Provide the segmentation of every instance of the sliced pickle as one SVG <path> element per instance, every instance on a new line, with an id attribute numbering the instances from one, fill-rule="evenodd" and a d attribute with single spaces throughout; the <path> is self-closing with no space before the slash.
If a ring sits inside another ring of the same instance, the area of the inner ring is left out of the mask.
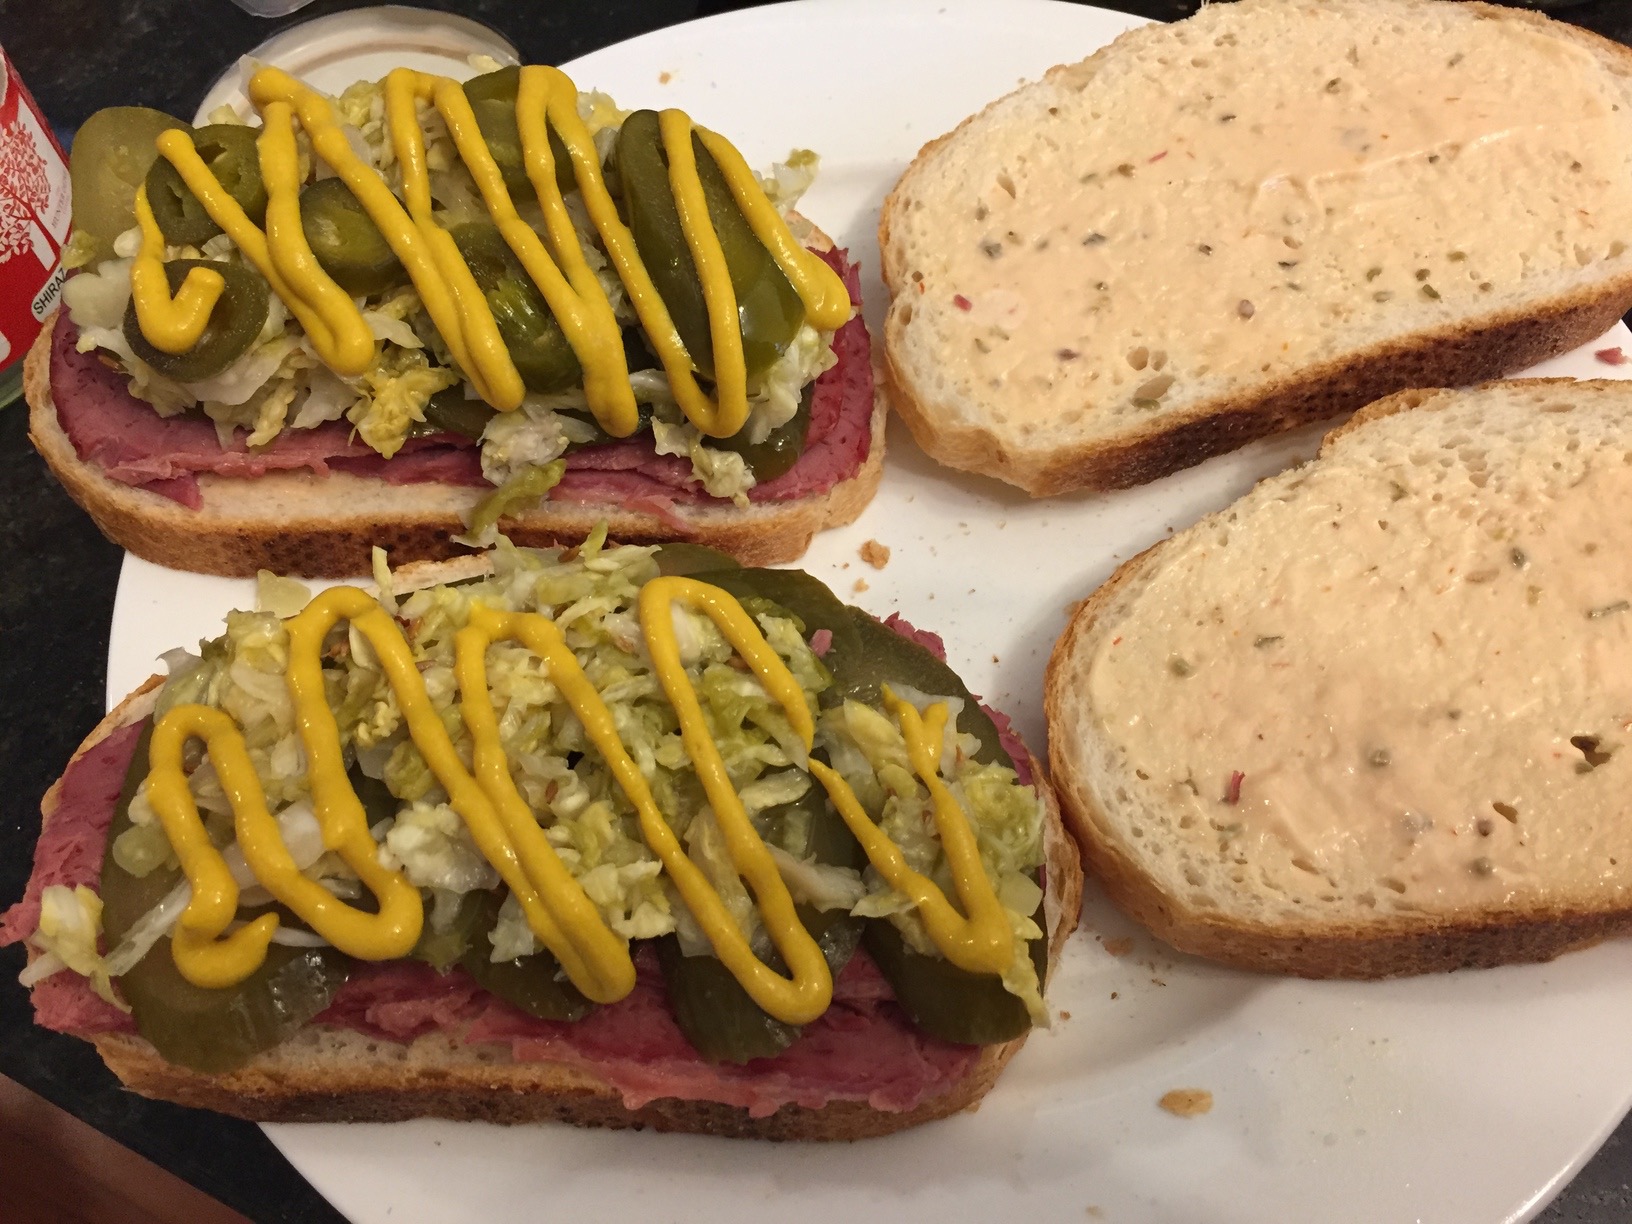
<path id="1" fill-rule="evenodd" d="M 999 976 L 969 973 L 941 957 L 921 954 L 905 944 L 898 930 L 886 918 L 867 921 L 864 944 L 893 989 L 900 1005 L 923 1031 L 946 1040 L 966 1044 L 988 1044 L 1015 1039 L 1032 1025 L 1024 1002 L 1006 990 Z M 860 649 L 853 655 L 837 648 L 827 656 L 837 684 L 847 697 L 877 705 L 884 683 L 903 683 L 931 695 L 962 697 L 965 702 L 958 728 L 980 740 L 977 761 L 1012 763 L 995 726 L 953 670 L 925 649 L 858 609 L 851 609 Z M 1030 952 L 1041 976 L 1046 966 L 1046 938 L 1031 940 Z M 1034 919 L 1043 928 L 1041 906 Z"/>
<path id="2" fill-rule="evenodd" d="M 474 912 L 471 930 L 475 932 L 460 962 L 480 986 L 532 1016 L 549 1020 L 576 1021 L 588 1014 L 595 1006 L 563 975 L 558 960 L 546 951 L 501 962 L 491 961 L 492 944 L 489 936 L 497 920 L 501 899 L 497 893 L 484 891 L 466 897 Z"/>
<path id="3" fill-rule="evenodd" d="M 955 672 L 926 649 L 899 634 L 861 610 L 851 608 L 849 612 L 854 635 L 842 639 L 835 633 L 833 647 L 823 659 L 835 676 L 835 684 L 824 696 L 824 705 L 848 698 L 876 706 L 882 702 L 882 686 L 891 683 L 905 684 L 932 696 L 961 697 L 965 703 L 958 720 L 958 730 L 973 735 L 981 742 L 974 759 L 985 763 L 1010 761 L 995 725 Z"/>
<path id="4" fill-rule="evenodd" d="M 691 1045 L 710 1062 L 742 1063 L 779 1054 L 797 1038 L 801 1029 L 778 1020 L 763 1011 L 719 959 L 711 955 L 685 956 L 677 938 L 671 934 L 655 941 L 675 1020 Z M 802 923 L 818 943 L 836 978 L 860 942 L 862 923 L 840 910 L 818 911 L 801 904 L 795 908 Z M 773 952 L 766 962 L 779 973 L 787 973 L 784 961 Z"/>
<path id="5" fill-rule="evenodd" d="M 699 373 L 714 378 L 714 352 L 707 305 L 672 194 L 657 112 L 644 109 L 629 116 L 620 129 L 615 149 L 621 208 L 646 266 Z M 736 299 L 746 367 L 750 377 L 763 373 L 781 355 L 804 321 L 804 306 L 786 277 L 742 215 L 716 162 L 693 134 L 693 147 L 709 214 L 724 253 Z"/>
<path id="6" fill-rule="evenodd" d="M 740 454 L 758 483 L 768 482 L 784 474 L 797 463 L 805 448 L 810 420 L 810 409 L 814 383 L 806 387 L 795 415 L 782 425 L 774 429 L 760 443 L 748 443 L 741 434 L 725 439 L 711 439 L 708 445 Z"/>
<path id="7" fill-rule="evenodd" d="M 863 940 L 870 955 L 892 987 L 896 1000 L 916 1026 L 928 1034 L 957 1044 L 990 1045 L 1015 1039 L 1031 1029 L 1031 1020 L 1024 1002 L 1005 988 L 999 975 L 970 973 L 942 957 L 922 954 L 908 946 L 897 928 L 885 918 L 867 920 Z M 1029 951 L 1041 979 L 1046 967 L 1046 937 L 1030 940 Z M 1034 919 L 1043 926 L 1041 905 Z"/>
<path id="8" fill-rule="evenodd" d="M 350 973 L 350 960 L 331 948 L 294 948 L 273 944 L 262 967 L 238 985 L 223 989 L 202 989 L 186 981 L 174 964 L 169 937 L 164 937 L 118 984 L 140 1032 L 167 1061 L 202 1072 L 217 1073 L 236 1069 L 257 1053 L 278 1045 L 327 1007 Z M 115 863 L 111 849 L 115 839 L 131 825 L 128 806 L 147 770 L 151 720 L 145 723 L 115 809 L 101 879 L 104 933 L 110 949 L 184 878 L 179 867 L 160 867 L 140 878 L 132 876 Z"/>
<path id="9" fill-rule="evenodd" d="M 779 1021 L 763 1011 L 719 959 L 711 955 L 685 956 L 674 936 L 658 940 L 658 953 L 677 1023 L 692 1045 L 710 1061 L 739 1063 L 780 1053 L 798 1036 L 801 1028 Z M 764 839 L 800 859 L 813 858 L 823 864 L 859 868 L 866 863 L 861 847 L 818 786 L 814 784 L 796 801 L 768 808 L 755 817 L 756 828 Z M 819 910 L 801 903 L 795 909 L 806 930 L 816 939 L 835 979 L 849 961 L 861 939 L 863 922 L 840 910 Z M 786 973 L 785 962 L 774 951 L 766 962 L 779 972 Z"/>
<path id="10" fill-rule="evenodd" d="M 173 116 L 145 107 L 110 107 L 95 112 L 80 127 L 73 139 L 70 161 L 72 216 L 76 231 L 93 237 L 96 245 L 91 257 L 91 265 L 114 257 L 113 240 L 135 225 L 134 198 L 158 156 L 156 138 L 168 129 L 190 130 L 188 124 Z"/>
<path id="11" fill-rule="evenodd" d="M 653 556 L 663 576 L 694 576 L 714 573 L 721 570 L 734 570 L 742 568 L 736 560 L 724 552 L 705 546 L 681 542 L 663 544 Z"/>
<path id="12" fill-rule="evenodd" d="M 797 800 L 765 809 L 754 818 L 756 828 L 768 843 L 774 844 L 799 859 L 814 859 L 821 864 L 858 869 L 866 867 L 866 857 L 859 843 L 828 800 L 822 786 L 813 779 L 805 793 Z M 824 751 L 818 749 L 814 755 L 826 764 Z"/>

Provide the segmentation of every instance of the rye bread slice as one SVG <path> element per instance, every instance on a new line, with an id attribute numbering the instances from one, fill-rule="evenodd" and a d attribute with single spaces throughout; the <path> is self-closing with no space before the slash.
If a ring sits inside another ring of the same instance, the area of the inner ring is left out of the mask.
<path id="1" fill-rule="evenodd" d="M 1405 387 L 1467 385 L 1515 371 L 1601 335 L 1632 302 L 1632 50 L 1530 11 L 1436 0 L 1244 0 L 1208 6 L 1187 21 L 1132 30 L 1083 62 L 1054 68 L 923 148 L 884 203 L 879 228 L 884 277 L 892 298 L 883 334 L 885 386 L 920 445 L 942 464 L 1003 479 L 1037 496 L 1138 485 L 1266 435 L 1342 414 Z M 1570 120 L 1563 93 L 1592 120 Z"/>
<path id="2" fill-rule="evenodd" d="M 1625 800 L 1632 698 L 1620 661 L 1632 661 L 1632 623 L 1618 591 L 1632 583 L 1632 529 L 1623 525 L 1632 496 L 1632 384 L 1548 379 L 1495 383 L 1465 391 L 1408 391 L 1379 401 L 1328 436 L 1317 460 L 1262 482 L 1242 500 L 1130 560 L 1076 609 L 1049 662 L 1046 690 L 1051 762 L 1062 807 L 1091 870 L 1117 905 L 1178 949 L 1241 967 L 1313 977 L 1377 977 L 1544 959 L 1632 930 L 1632 813 Z"/>

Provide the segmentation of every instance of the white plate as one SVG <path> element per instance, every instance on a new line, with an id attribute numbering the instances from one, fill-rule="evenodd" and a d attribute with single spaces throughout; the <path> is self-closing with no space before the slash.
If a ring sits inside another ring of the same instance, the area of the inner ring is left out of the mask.
<path id="1" fill-rule="evenodd" d="M 251 112 L 244 85 L 257 67 L 276 66 L 318 89 L 337 95 L 357 80 L 379 80 L 397 66 L 464 79 L 472 75 L 469 58 L 481 54 L 508 65 L 519 60 L 514 46 L 490 27 L 465 17 L 399 5 L 385 5 L 344 11 L 306 20 L 277 33 L 245 54 L 216 80 L 196 109 L 194 122 L 202 125 L 219 105 L 230 105 L 243 117 Z"/>
<path id="2" fill-rule="evenodd" d="M 440 1123 L 270 1127 L 267 1132 L 314 1185 L 359 1224 L 530 1219 L 732 1220 L 770 1214 L 783 1221 L 1052 1219 L 1196 1222 L 1292 1221 L 1505 1224 L 1536 1212 L 1612 1130 L 1632 1097 L 1632 944 L 1621 942 L 1544 965 L 1377 984 L 1317 983 L 1249 976 L 1173 956 L 1093 896 L 1051 995 L 1063 1013 L 1053 1032 L 1036 1035 L 977 1113 L 888 1139 L 843 1146 L 766 1145 L 687 1137 Z M 783 156 L 795 142 L 823 152 L 823 174 L 803 207 L 864 263 L 869 322 L 876 324 L 883 303 L 874 234 L 879 201 L 918 147 L 1025 78 L 1093 50 L 1138 19 L 1043 0 L 809 0 L 673 27 L 569 64 L 578 83 L 607 90 L 626 105 L 680 105 L 738 142 L 754 165 Z M 1003 486 L 940 472 L 896 429 L 881 493 L 857 525 L 819 537 L 804 566 L 876 614 L 898 610 L 945 635 L 952 663 L 1041 746 L 1041 671 L 1068 609 L 1137 550 L 1243 493 L 1255 480 L 1313 452 L 1320 429 L 1274 440 L 1133 492 L 1035 502 Z M 251 598 L 250 584 L 178 574 L 127 558 L 114 616 L 108 690 L 117 699 L 148 674 L 158 651 L 216 633 L 221 614 Z M 1547 373 L 1616 377 L 1589 349 L 1632 341 L 1622 326 L 1597 345 L 1549 363 Z M 1213 1112 L 1184 1121 L 1156 1107 L 1169 1088 L 1210 1089 Z M 859 561 L 858 545 L 874 537 L 894 550 L 882 572 Z M 1131 936 L 1132 952 L 1113 957 L 1102 941 Z"/>

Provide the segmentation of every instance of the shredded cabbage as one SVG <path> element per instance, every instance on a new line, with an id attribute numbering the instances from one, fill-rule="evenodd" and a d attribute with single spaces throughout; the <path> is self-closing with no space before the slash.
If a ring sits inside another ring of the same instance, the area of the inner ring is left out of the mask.
<path id="1" fill-rule="evenodd" d="M 256 577 L 256 610 L 271 613 L 281 618 L 291 617 L 303 610 L 312 597 L 310 589 L 303 583 L 291 578 L 280 576 L 268 570 L 259 570 Z"/>
<path id="2" fill-rule="evenodd" d="M 39 924 L 30 941 L 36 948 L 53 956 L 65 967 L 89 979 L 97 995 L 125 1011 L 129 1010 L 113 992 L 109 972 L 97 949 L 101 931 L 102 901 L 94 891 L 82 885 L 71 889 L 63 885 L 49 885 L 42 891 Z"/>
<path id="3" fill-rule="evenodd" d="M 417 803 L 400 812 L 386 834 L 378 857 L 383 866 L 402 871 L 416 887 L 442 889 L 455 894 L 498 887 L 499 874 L 482 856 L 459 814 L 449 805 Z"/>
<path id="4" fill-rule="evenodd" d="M 748 505 L 747 491 L 755 485 L 756 479 L 740 454 L 707 446 L 700 431 L 689 422 L 678 419 L 678 409 L 673 409 L 673 420 L 667 415 L 653 415 L 652 426 L 656 451 L 661 455 L 675 455 L 687 458 L 691 462 L 693 476 L 712 496 L 732 499 L 740 508 Z"/>
<path id="5" fill-rule="evenodd" d="M 814 182 L 819 168 L 819 156 L 810 149 L 795 149 L 790 151 L 785 162 L 773 164 L 771 176 L 761 178 L 761 184 L 770 200 L 785 217 Z"/>
<path id="6" fill-rule="evenodd" d="M 517 411 L 495 414 L 485 427 L 481 441 L 481 460 L 484 477 L 494 485 L 502 485 L 520 470 L 549 463 L 562 455 L 570 443 L 590 441 L 596 435 L 593 427 L 578 419 L 562 415 L 541 402 L 544 397 L 528 396 Z"/>
<path id="7" fill-rule="evenodd" d="M 933 696 L 902 686 L 893 691 L 922 710 L 934 702 L 946 702 L 950 713 L 939 772 L 974 830 L 983 863 L 1016 937 L 1014 957 L 1002 976 L 1007 989 L 1025 1002 L 1034 1022 L 1045 1027 L 1050 1021 L 1026 942 L 1042 933 L 1033 919 L 1042 891 L 1029 875 L 1043 863 L 1041 810 L 1033 787 L 1019 785 L 1014 770 L 1007 764 L 979 763 L 972 758 L 978 743 L 972 736 L 953 734 L 963 699 Z M 955 895 L 951 875 L 942 851 L 928 792 L 912 772 L 904 738 L 893 716 L 853 700 L 823 713 L 818 723 L 817 745 L 826 749 L 833 767 L 850 783 L 863 807 L 899 848 L 910 867 L 934 880 L 948 896 Z M 868 892 L 850 911 L 859 916 L 889 918 L 912 948 L 927 955 L 939 956 L 910 898 L 893 890 L 871 866 L 861 876 Z"/>
<path id="8" fill-rule="evenodd" d="M 432 366 L 421 352 L 382 346 L 381 356 L 359 379 L 360 396 L 345 413 L 366 443 L 388 459 L 400 449 L 412 424 L 423 422 L 425 406 L 434 394 L 459 382 L 459 376 L 450 369 Z"/>

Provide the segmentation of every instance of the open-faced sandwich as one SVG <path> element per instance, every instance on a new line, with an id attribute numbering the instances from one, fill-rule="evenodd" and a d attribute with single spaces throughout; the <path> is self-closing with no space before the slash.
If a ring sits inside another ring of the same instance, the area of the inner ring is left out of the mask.
<path id="1" fill-rule="evenodd" d="M 62 312 L 29 354 L 30 433 L 54 473 L 112 539 L 147 559 L 188 570 L 248 576 L 259 570 L 332 576 L 364 572 L 376 543 L 398 562 L 457 554 L 453 536 L 486 543 L 498 521 L 522 544 L 581 538 L 603 519 L 620 540 L 691 539 L 761 564 L 799 556 L 816 530 L 855 518 L 878 485 L 884 443 L 853 265 L 791 207 L 814 175 L 815 155 L 799 152 L 761 181 L 729 142 L 675 110 L 625 112 L 549 67 L 496 68 L 463 84 L 405 69 L 331 99 L 268 67 L 247 82 L 257 127 L 225 107 L 200 128 L 138 106 L 99 111 L 80 129 L 71 152 L 76 230 Z"/>
<path id="2" fill-rule="evenodd" d="M 1081 866 L 1036 761 L 945 665 L 936 637 L 847 607 L 805 573 L 744 568 L 696 546 L 604 548 L 595 537 L 572 552 L 513 549 L 378 574 L 377 592 L 341 585 L 313 597 L 287 579 L 262 582 L 263 611 L 231 613 L 224 637 L 168 656 L 169 678 L 152 678 L 95 729 L 46 798 L 33 878 L 0 929 L 0 941 L 26 940 L 37 1021 L 88 1039 L 133 1090 L 260 1120 L 381 1120 L 426 1115 L 511 1121 L 540 1118 L 787 1138 L 857 1138 L 944 1116 L 980 1100 L 1032 1026 L 1049 1021 L 1042 985 L 1078 915 Z"/>

